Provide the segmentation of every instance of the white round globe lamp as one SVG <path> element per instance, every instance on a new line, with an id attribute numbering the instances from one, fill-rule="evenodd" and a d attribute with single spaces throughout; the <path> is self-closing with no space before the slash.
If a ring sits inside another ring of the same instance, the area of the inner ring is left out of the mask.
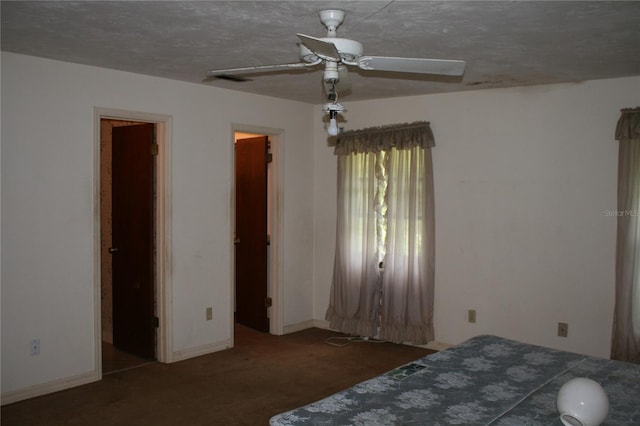
<path id="1" fill-rule="evenodd" d="M 599 426 L 606 418 L 609 411 L 609 400 L 606 393 L 600 384 L 590 379 L 582 377 L 578 377 L 567 381 L 560 389 L 557 396 L 557 407 L 560 414 L 560 419 L 565 426 Z"/>

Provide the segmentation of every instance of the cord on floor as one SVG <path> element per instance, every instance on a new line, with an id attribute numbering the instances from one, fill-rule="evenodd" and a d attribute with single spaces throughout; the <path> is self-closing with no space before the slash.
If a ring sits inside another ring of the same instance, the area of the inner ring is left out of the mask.
<path id="1" fill-rule="evenodd" d="M 368 337 L 352 336 L 343 337 L 341 336 L 333 336 L 325 339 L 325 343 L 335 346 L 342 347 L 347 345 L 351 343 L 384 343 L 387 341 L 373 339 Z M 341 343 L 334 342 L 337 340 L 345 342 Z"/>

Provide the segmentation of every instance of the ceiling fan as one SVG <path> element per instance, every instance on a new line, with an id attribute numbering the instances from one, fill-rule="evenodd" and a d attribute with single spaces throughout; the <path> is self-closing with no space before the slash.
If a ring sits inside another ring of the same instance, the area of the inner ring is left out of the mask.
<path id="1" fill-rule="evenodd" d="M 403 73 L 455 76 L 462 76 L 464 72 L 465 62 L 460 60 L 431 59 L 375 56 L 364 55 L 363 45 L 358 41 L 337 37 L 337 29 L 344 22 L 345 12 L 341 10 L 324 10 L 319 12 L 320 21 L 327 28 L 327 35 L 323 38 L 318 38 L 298 33 L 300 62 L 274 65 L 265 65 L 225 69 L 209 70 L 206 74 L 208 78 L 233 79 L 233 75 L 242 75 L 258 73 L 284 71 L 302 69 L 311 69 L 324 63 L 323 83 L 330 104 L 325 105 L 325 111 L 329 113 L 335 127 L 335 115 L 345 109 L 337 103 L 338 93 L 343 93 L 349 90 L 351 86 L 347 66 L 354 66 L 366 71 L 387 71 Z M 330 125 L 329 134 L 334 133 Z"/>

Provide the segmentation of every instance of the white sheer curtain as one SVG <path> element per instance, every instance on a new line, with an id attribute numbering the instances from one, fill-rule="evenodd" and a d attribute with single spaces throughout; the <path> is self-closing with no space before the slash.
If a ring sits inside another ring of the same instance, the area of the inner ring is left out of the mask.
<path id="1" fill-rule="evenodd" d="M 640 362 L 640 108 L 623 109 L 616 130 L 616 138 L 619 142 L 617 228 L 616 271 L 616 301 L 614 314 L 611 358 L 626 361 Z"/>
<path id="2" fill-rule="evenodd" d="M 410 149 L 402 150 L 393 149 L 387 154 L 386 168 L 389 182 L 386 196 L 387 216 L 386 256 L 384 262 L 384 276 L 383 280 L 380 337 L 385 340 L 424 343 L 433 339 L 433 310 L 434 252 L 433 182 L 430 150 L 417 146 Z"/>
<path id="3" fill-rule="evenodd" d="M 379 257 L 377 241 L 377 212 L 380 206 L 380 198 L 378 194 L 376 173 L 377 157 L 375 153 L 358 153 L 358 154 L 338 156 L 338 174 L 337 235 L 332 288 L 330 298 L 331 302 L 326 315 L 331 327 L 349 334 L 364 336 L 374 336 L 379 325 L 378 315 L 380 276 L 378 269 Z M 357 192 L 357 196 L 350 195 Z"/>
<path id="4" fill-rule="evenodd" d="M 434 228 L 433 199 L 433 178 L 430 149 L 434 144 L 429 122 L 410 123 L 346 132 L 340 136 L 335 152 L 338 156 L 338 211 L 335 262 L 330 302 L 326 317 L 330 322 L 330 327 L 351 334 L 373 337 L 377 334 L 385 340 L 424 343 L 433 339 Z M 384 272 L 378 267 L 383 260 Z"/>

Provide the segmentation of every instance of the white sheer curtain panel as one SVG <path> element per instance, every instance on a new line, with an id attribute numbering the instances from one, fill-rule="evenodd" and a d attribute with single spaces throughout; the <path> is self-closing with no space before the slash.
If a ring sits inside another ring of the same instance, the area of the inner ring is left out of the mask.
<path id="1" fill-rule="evenodd" d="M 615 137 L 619 142 L 618 185 L 616 271 L 616 291 L 611 358 L 625 361 L 640 362 L 640 108 L 623 109 L 617 125 Z"/>
<path id="2" fill-rule="evenodd" d="M 377 227 L 375 203 L 380 201 L 377 196 L 376 167 L 377 159 L 375 153 L 361 153 L 338 157 L 338 173 L 337 234 L 332 287 L 330 297 L 330 304 L 325 318 L 330 321 L 330 328 L 339 330 L 345 333 L 361 336 L 375 336 L 379 323 L 378 314 L 380 279 L 376 238 Z M 359 196 L 350 196 L 356 190 Z"/>
<path id="3" fill-rule="evenodd" d="M 386 168 L 389 182 L 386 196 L 387 216 L 386 256 L 384 262 L 384 279 L 383 279 L 380 335 L 381 339 L 399 342 L 412 342 L 422 344 L 434 339 L 433 325 L 434 250 L 435 246 L 432 162 L 431 161 L 431 150 L 416 146 L 410 149 L 402 150 L 392 149 L 386 156 Z"/>
<path id="4" fill-rule="evenodd" d="M 434 247 L 433 180 L 430 148 L 435 145 L 429 123 L 419 122 L 410 124 L 386 126 L 346 132 L 340 136 L 335 149 L 338 159 L 338 211 L 335 261 L 329 307 L 326 316 L 331 328 L 350 334 L 372 337 L 378 335 L 383 339 L 399 342 L 425 343 L 433 338 Z"/>

